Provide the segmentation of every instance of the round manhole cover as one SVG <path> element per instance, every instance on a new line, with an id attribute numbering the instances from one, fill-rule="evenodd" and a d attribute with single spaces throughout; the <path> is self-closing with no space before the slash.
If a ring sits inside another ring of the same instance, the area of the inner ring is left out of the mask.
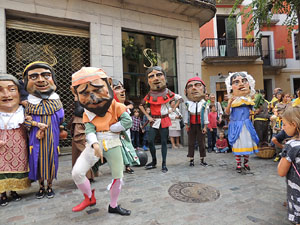
<path id="1" fill-rule="evenodd" d="M 214 201 L 219 198 L 220 194 L 220 192 L 215 188 L 214 187 L 199 183 L 193 182 L 180 182 L 180 183 L 172 185 L 169 189 L 168 191 L 170 195 L 171 196 L 175 199 L 181 201 L 191 203 L 199 203 L 203 202 Z"/>

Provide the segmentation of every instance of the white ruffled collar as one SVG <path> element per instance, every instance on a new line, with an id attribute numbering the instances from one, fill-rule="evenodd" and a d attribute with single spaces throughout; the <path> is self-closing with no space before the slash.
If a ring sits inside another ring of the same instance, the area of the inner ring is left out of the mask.
<path id="1" fill-rule="evenodd" d="M 5 128 L 5 123 L 7 123 L 7 128 L 5 129 L 15 129 L 20 127 L 20 124 L 24 123 L 25 118 L 24 115 L 24 110 L 23 106 L 20 105 L 18 109 L 17 109 L 15 113 L 10 113 L 0 112 L 0 129 L 4 130 Z"/>
<path id="2" fill-rule="evenodd" d="M 95 113 L 94 113 L 84 108 L 84 112 L 85 112 L 90 122 L 91 121 L 97 116 Z"/>
<path id="3" fill-rule="evenodd" d="M 39 104 L 43 99 L 42 99 L 31 94 L 29 94 L 28 97 L 28 102 L 35 105 Z M 49 99 L 59 99 L 59 95 L 57 93 L 53 92 L 50 96 Z"/>
<path id="4" fill-rule="evenodd" d="M 204 104 L 206 101 L 203 99 L 201 99 L 201 100 L 197 102 L 189 100 L 187 102 L 190 104 L 200 104 L 198 103 Z"/>

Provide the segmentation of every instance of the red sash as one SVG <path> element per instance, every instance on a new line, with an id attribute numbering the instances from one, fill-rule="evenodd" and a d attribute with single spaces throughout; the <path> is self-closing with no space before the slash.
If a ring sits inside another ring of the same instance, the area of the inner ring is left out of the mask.
<path id="1" fill-rule="evenodd" d="M 201 116 L 199 115 L 197 115 L 197 123 L 196 120 L 196 115 L 190 115 L 190 123 L 193 124 L 201 124 Z"/>

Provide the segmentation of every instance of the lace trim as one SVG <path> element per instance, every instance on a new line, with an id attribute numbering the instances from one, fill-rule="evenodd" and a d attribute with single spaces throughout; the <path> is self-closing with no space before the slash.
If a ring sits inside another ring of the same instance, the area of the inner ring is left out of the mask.
<path id="1" fill-rule="evenodd" d="M 0 129 L 4 130 L 5 129 L 5 123 L 7 123 L 6 125 L 7 125 L 6 129 L 12 130 L 10 129 L 16 129 L 20 127 L 20 124 L 24 123 L 24 108 L 21 106 L 19 106 L 19 107 L 15 113 L 8 113 L 0 112 Z"/>

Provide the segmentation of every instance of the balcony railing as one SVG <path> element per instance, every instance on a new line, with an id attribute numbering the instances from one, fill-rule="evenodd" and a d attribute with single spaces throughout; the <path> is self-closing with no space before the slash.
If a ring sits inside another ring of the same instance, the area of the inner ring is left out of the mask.
<path id="1" fill-rule="evenodd" d="M 204 61 L 206 59 L 204 58 L 213 57 L 251 57 L 256 58 L 260 57 L 260 48 L 258 43 L 259 43 L 257 39 L 250 40 L 250 41 L 244 38 L 229 39 L 221 38 L 208 38 L 204 40 L 203 40 L 201 44 L 202 50 L 202 56 Z"/>
<path id="2" fill-rule="evenodd" d="M 282 51 L 274 50 L 262 50 L 262 55 L 263 65 L 265 68 L 268 67 L 272 68 L 276 67 L 279 68 L 283 68 L 287 66 L 286 61 L 286 50 L 280 50 Z"/>

